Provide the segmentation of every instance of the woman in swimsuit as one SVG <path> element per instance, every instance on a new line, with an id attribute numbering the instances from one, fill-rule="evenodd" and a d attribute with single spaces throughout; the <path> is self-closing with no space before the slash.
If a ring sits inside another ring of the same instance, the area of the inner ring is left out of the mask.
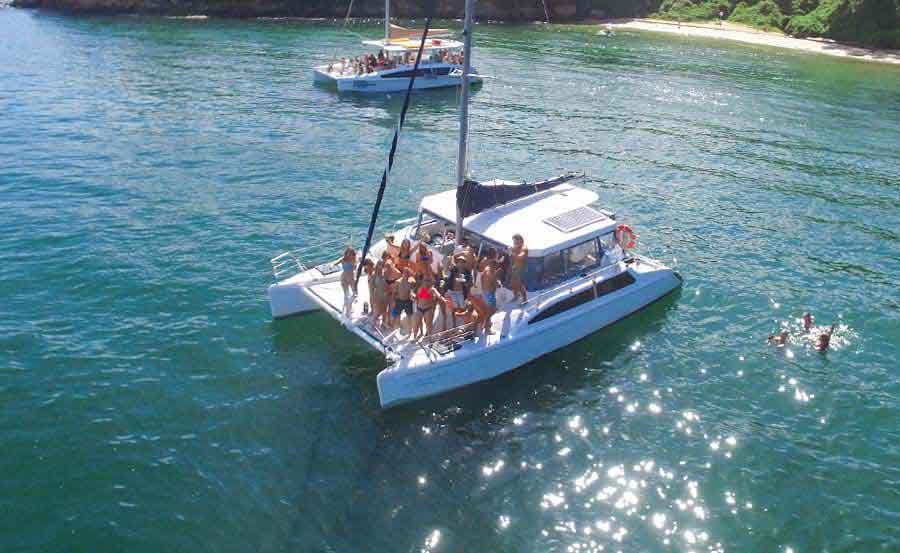
<path id="1" fill-rule="evenodd" d="M 374 269 L 371 281 L 370 298 L 372 306 L 371 321 L 372 325 L 377 328 L 380 320 L 384 318 L 388 298 L 387 293 L 387 284 L 384 277 L 384 262 L 379 260 Z"/>
<path id="2" fill-rule="evenodd" d="M 355 250 L 351 247 L 347 247 L 341 259 L 341 267 L 342 271 L 340 280 L 344 295 L 345 308 L 352 298 L 356 296 L 357 292 L 354 271 L 356 267 L 357 256 Z"/>
<path id="3" fill-rule="evenodd" d="M 412 251 L 410 239 L 404 239 L 401 244 L 398 254 L 398 269 L 402 270 L 412 265 Z"/>
<path id="4" fill-rule="evenodd" d="M 433 256 L 432 254 L 424 242 L 420 242 L 416 251 L 415 258 L 416 275 L 429 276 L 433 276 L 432 268 Z"/>
<path id="5" fill-rule="evenodd" d="M 434 280 L 432 274 L 427 274 L 423 279 L 415 294 L 415 302 L 416 306 L 413 324 L 413 340 L 417 340 L 420 335 L 426 336 L 431 333 L 433 325 L 435 307 L 438 303 L 443 301 L 439 293 L 434 286 Z M 423 320 L 424 322 L 424 334 L 421 334 Z"/>
<path id="6" fill-rule="evenodd" d="M 386 247 L 385 252 L 389 254 L 390 257 L 396 265 L 398 259 L 398 255 L 400 250 L 398 246 L 394 244 L 395 238 L 393 234 L 391 234 L 386 236 L 385 240 L 386 242 Z"/>
<path id="7" fill-rule="evenodd" d="M 402 272 L 396 268 L 394 262 L 390 259 L 385 260 L 383 273 L 387 286 L 387 292 L 388 296 L 385 308 L 385 319 L 389 327 L 394 328 L 395 326 L 392 316 L 396 294 L 396 283 L 402 278 Z"/>

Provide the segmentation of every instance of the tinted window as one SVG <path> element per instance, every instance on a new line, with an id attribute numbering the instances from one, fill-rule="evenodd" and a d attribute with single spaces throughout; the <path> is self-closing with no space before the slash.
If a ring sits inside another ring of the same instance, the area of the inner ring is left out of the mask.
<path id="1" fill-rule="evenodd" d="M 554 253 L 543 258 L 543 266 L 542 277 L 543 285 L 545 286 L 556 283 L 562 280 L 565 275 L 565 269 L 562 253 Z"/>
<path id="2" fill-rule="evenodd" d="M 596 285 L 597 297 L 611 293 L 634 283 L 635 279 L 627 270 L 609 279 L 600 282 Z"/>
<path id="3" fill-rule="evenodd" d="M 535 317 L 529 320 L 528 324 L 536 323 L 553 316 L 588 302 L 594 299 L 594 292 L 592 288 L 589 288 L 577 294 L 568 297 L 554 304 L 542 311 Z"/>
<path id="4" fill-rule="evenodd" d="M 566 261 L 566 271 L 568 275 L 574 275 L 582 273 L 588 269 L 597 266 L 599 259 L 598 245 L 596 239 L 592 239 L 564 250 Z"/>

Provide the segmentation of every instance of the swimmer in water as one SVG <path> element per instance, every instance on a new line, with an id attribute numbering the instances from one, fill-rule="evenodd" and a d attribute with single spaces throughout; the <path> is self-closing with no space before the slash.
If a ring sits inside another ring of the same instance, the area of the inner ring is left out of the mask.
<path id="1" fill-rule="evenodd" d="M 813 317 L 810 312 L 805 312 L 802 317 L 802 321 L 804 329 L 807 333 L 810 331 L 813 325 Z"/>
<path id="2" fill-rule="evenodd" d="M 771 345 L 782 347 L 787 344 L 789 333 L 787 330 L 783 330 L 778 334 L 769 336 L 767 341 Z"/>
<path id="3" fill-rule="evenodd" d="M 830 344 L 830 340 L 833 333 L 836 325 L 832 324 L 829 330 L 819 335 L 817 340 L 816 349 L 821 352 L 828 351 Z"/>

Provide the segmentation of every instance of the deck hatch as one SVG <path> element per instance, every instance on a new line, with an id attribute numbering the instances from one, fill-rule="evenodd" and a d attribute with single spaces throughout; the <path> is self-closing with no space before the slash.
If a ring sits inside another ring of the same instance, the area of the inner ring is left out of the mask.
<path id="1" fill-rule="evenodd" d="M 588 206 L 583 206 L 543 220 L 547 224 L 564 233 L 569 233 L 589 225 L 605 220 L 606 216 L 598 211 Z"/>

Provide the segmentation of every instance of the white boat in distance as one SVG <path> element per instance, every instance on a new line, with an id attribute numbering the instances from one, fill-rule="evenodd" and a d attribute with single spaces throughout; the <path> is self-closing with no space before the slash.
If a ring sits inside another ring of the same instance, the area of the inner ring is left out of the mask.
<path id="1" fill-rule="evenodd" d="M 370 291 L 364 281 L 359 284 L 357 296 L 349 302 L 340 283 L 342 268 L 340 259 L 309 267 L 300 251 L 287 252 L 272 259 L 275 282 L 268 289 L 272 317 L 279 318 L 322 309 L 368 344 L 384 354 L 388 366 L 377 374 L 378 397 L 383 408 L 439 394 L 498 376 L 597 331 L 655 302 L 681 286 L 681 277 L 668 266 L 631 252 L 636 236 L 610 212 L 594 207 L 599 195 L 575 183 L 585 177 L 571 174 L 532 184 L 495 180 L 481 183 L 466 178 L 465 165 L 468 118 L 468 85 L 463 83 L 460 101 L 460 130 L 456 188 L 422 198 L 417 218 L 405 222 L 393 233 L 395 245 L 406 239 L 427 247 L 432 272 L 448 277 L 443 259 L 454 254 L 458 241 L 464 237 L 479 254 L 491 248 L 500 253 L 513 249 L 513 234 L 523 235 L 528 251 L 527 264 L 520 276 L 528 291 L 528 301 L 513 300 L 513 293 L 501 286 L 496 293 L 497 309 L 490 317 L 493 333 L 479 332 L 475 323 L 452 327 L 435 308 L 425 314 L 434 318 L 434 328 L 448 328 L 414 341 L 399 330 L 389 331 L 372 324 L 369 313 Z M 470 52 L 472 0 L 466 0 L 465 48 Z M 389 245 L 382 239 L 370 249 L 368 259 L 379 260 Z M 390 164 L 383 179 L 370 230 L 370 238 Z M 342 240 L 331 246 L 336 255 L 348 244 Z"/>
<path id="2" fill-rule="evenodd" d="M 375 64 L 367 64 L 357 56 L 337 59 L 328 64 L 314 67 L 314 82 L 334 86 L 341 92 L 385 93 L 406 91 L 414 68 L 413 61 L 420 46 L 421 31 L 407 29 L 390 23 L 390 0 L 386 0 L 385 35 L 382 40 L 367 40 L 362 43 L 378 52 Z M 436 29 L 431 31 L 424 45 L 424 55 L 416 75 L 414 90 L 460 86 L 464 72 L 462 71 L 463 43 L 447 38 L 450 32 L 446 29 Z M 475 69 L 471 68 L 467 73 L 471 84 L 483 82 Z"/>

